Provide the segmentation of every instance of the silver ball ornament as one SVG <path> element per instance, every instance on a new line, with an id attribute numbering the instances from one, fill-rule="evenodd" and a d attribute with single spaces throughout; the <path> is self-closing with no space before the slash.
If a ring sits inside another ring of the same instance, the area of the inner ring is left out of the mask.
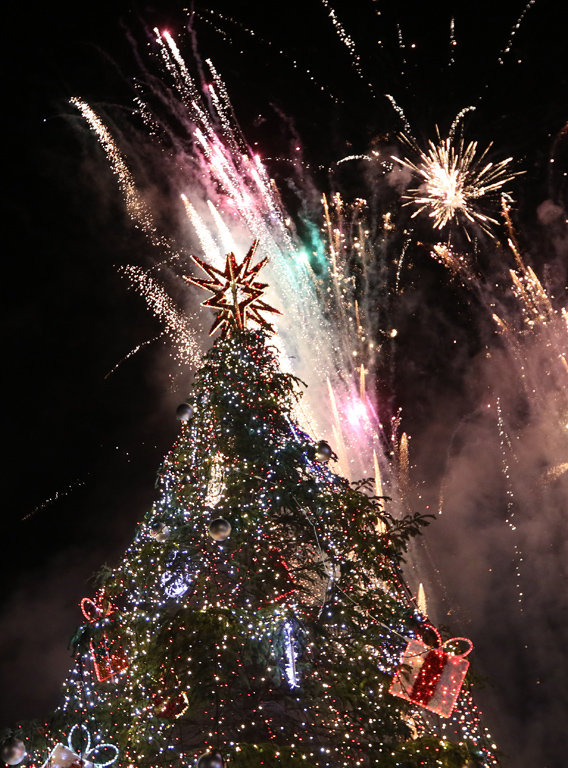
<path id="1" fill-rule="evenodd" d="M 160 542 L 164 542 L 168 540 L 170 536 L 171 532 L 170 528 L 166 524 L 162 522 L 155 522 L 150 525 L 150 534 L 156 541 Z"/>
<path id="2" fill-rule="evenodd" d="M 176 418 L 180 421 L 187 421 L 192 418 L 194 413 L 194 409 L 187 403 L 182 403 L 177 407 L 176 412 Z"/>
<path id="3" fill-rule="evenodd" d="M 226 520 L 222 518 L 217 518 L 210 523 L 208 530 L 210 537 L 216 541 L 224 541 L 230 536 L 232 528 L 230 523 Z"/>
<path id="4" fill-rule="evenodd" d="M 316 459 L 321 462 L 325 462 L 329 461 L 332 457 L 333 452 L 330 446 L 327 442 L 322 440 L 317 444 L 315 452 Z"/>
<path id="5" fill-rule="evenodd" d="M 14 737 L 11 737 L 5 741 L 0 750 L 0 757 L 8 766 L 15 766 L 22 762 L 26 755 L 25 745 L 22 741 Z"/>
<path id="6" fill-rule="evenodd" d="M 223 758 L 219 752 L 209 752 L 201 755 L 198 759 L 196 764 L 196 768 L 224 768 L 225 762 Z"/>

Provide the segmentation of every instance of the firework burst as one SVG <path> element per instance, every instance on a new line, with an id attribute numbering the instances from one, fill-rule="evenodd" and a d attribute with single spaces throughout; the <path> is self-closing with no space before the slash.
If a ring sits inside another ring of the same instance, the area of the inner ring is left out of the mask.
<path id="1" fill-rule="evenodd" d="M 485 162 L 492 143 L 479 155 L 477 142 L 455 141 L 451 136 L 443 140 L 437 132 L 438 142 L 429 141 L 427 151 L 420 151 L 411 140 L 405 137 L 405 142 L 420 154 L 417 163 L 405 158 L 392 157 L 395 161 L 412 171 L 422 181 L 419 186 L 408 191 L 405 204 L 418 206 L 412 215 L 413 219 L 425 210 L 432 219 L 434 228 L 441 230 L 454 220 L 463 223 L 476 224 L 488 234 L 492 235 L 492 226 L 498 222 L 479 207 L 479 202 L 483 197 L 487 203 L 519 173 L 510 169 L 511 157 L 496 163 Z"/>

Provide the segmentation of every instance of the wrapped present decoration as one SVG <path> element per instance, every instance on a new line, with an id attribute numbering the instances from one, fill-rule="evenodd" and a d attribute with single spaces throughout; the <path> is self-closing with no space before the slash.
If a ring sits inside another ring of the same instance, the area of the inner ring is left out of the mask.
<path id="1" fill-rule="evenodd" d="M 90 651 L 94 664 L 95 673 L 98 681 L 102 682 L 121 672 L 126 669 L 128 665 L 126 653 L 121 642 L 119 632 L 119 624 L 116 618 L 108 618 L 116 613 L 116 608 L 106 596 L 103 589 L 96 594 L 95 601 L 84 597 L 80 604 L 83 614 L 90 624 L 102 623 L 103 630 L 99 640 L 90 640 Z"/>
<path id="2" fill-rule="evenodd" d="M 95 768 L 92 762 L 83 759 L 70 748 L 58 742 L 53 749 L 43 768 Z"/>
<path id="3" fill-rule="evenodd" d="M 293 579 L 288 567 L 279 550 L 271 546 L 259 548 L 255 550 L 250 561 L 245 561 L 246 569 L 243 574 L 240 586 L 245 599 L 254 600 L 259 606 L 265 606 L 280 601 L 297 590 L 297 586 Z M 232 557 L 238 559 L 243 550 L 237 550 Z"/>
<path id="4" fill-rule="evenodd" d="M 106 768 L 116 761 L 118 756 L 118 750 L 114 745 L 102 744 L 92 747 L 89 731 L 84 725 L 75 725 L 70 730 L 67 745 L 60 743 L 56 744 L 42 768 Z M 98 762 L 99 755 L 104 755 L 102 762 Z"/>
<path id="5" fill-rule="evenodd" d="M 96 677 L 100 683 L 123 671 L 127 668 L 128 664 L 126 653 L 121 644 L 120 638 L 105 631 L 96 645 L 91 639 L 90 650 L 94 665 Z"/>
<path id="6" fill-rule="evenodd" d="M 297 586 L 293 579 L 288 567 L 279 550 L 273 547 L 271 547 L 261 560 L 261 567 L 268 571 L 270 577 L 268 580 L 266 596 L 262 603 L 270 604 L 281 600 L 290 594 L 296 591 Z"/>
<path id="7" fill-rule="evenodd" d="M 411 639 L 406 648 L 389 690 L 390 693 L 419 705 L 443 717 L 449 717 L 453 709 L 469 666 L 469 661 L 465 658 L 473 648 L 471 641 L 465 638 L 453 638 L 443 643 L 437 630 L 430 626 L 438 639 L 438 647 L 432 647 L 419 640 Z M 457 654 L 449 652 L 446 647 L 459 641 L 467 643 L 468 647 L 463 653 Z"/>

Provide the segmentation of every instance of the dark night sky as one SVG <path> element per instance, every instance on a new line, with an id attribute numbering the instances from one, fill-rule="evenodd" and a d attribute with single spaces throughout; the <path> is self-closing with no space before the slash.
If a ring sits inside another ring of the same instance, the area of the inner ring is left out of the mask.
<path id="1" fill-rule="evenodd" d="M 116 273 L 117 264 L 152 262 L 151 248 L 126 217 L 118 189 L 94 140 L 89 138 L 67 101 L 76 94 L 94 106 L 103 103 L 128 120 L 137 55 L 145 55 L 148 30 L 159 24 L 181 35 L 185 25 L 182 3 L 79 3 L 59 11 L 56 4 L 12 4 L 5 20 L 5 171 L 6 232 L 3 260 L 4 528 L 0 583 L 0 725 L 22 718 L 43 717 L 57 704 L 59 686 L 70 663 L 66 645 L 80 619 L 76 603 L 93 589 L 88 579 L 105 562 L 114 562 L 131 538 L 134 525 L 154 498 L 155 471 L 178 431 L 173 408 L 184 396 L 191 374 L 176 375 L 166 346 L 152 343 L 105 380 L 105 375 L 134 347 L 160 333 L 161 327 Z M 529 11 L 504 67 L 496 60 L 525 4 L 509 0 L 471 4 L 440 2 L 331 2 L 359 48 L 363 67 L 379 96 L 375 100 L 356 74 L 321 5 L 315 1 L 236 4 L 227 0 L 195 6 L 200 15 L 195 24 L 199 56 L 212 58 L 225 81 L 248 140 L 257 143 L 265 156 L 287 154 L 291 128 L 301 136 L 307 159 L 323 166 L 349 153 L 365 152 L 375 136 L 401 127 L 382 92 L 392 93 L 405 110 L 418 138 L 431 135 L 437 122 L 446 129 L 458 111 L 482 96 L 478 111 L 468 120 L 468 134 L 501 147 L 516 158 L 526 173 L 517 203 L 525 244 L 539 267 L 552 257 L 549 243 L 539 241 L 535 208 L 550 195 L 549 158 L 552 143 L 567 118 L 564 2 L 543 0 Z M 430 385 L 420 392 L 411 367 L 402 368 L 397 391 L 411 433 L 425 436 L 434 394 L 444 397 L 452 383 L 443 367 L 430 370 Z M 228 22 L 221 26 L 234 37 L 228 41 L 202 20 L 210 9 L 229 15 L 261 36 L 254 40 Z M 527 720 L 526 703 L 515 702 L 505 738 L 508 750 Z M 454 401 L 440 432 L 441 456 L 455 420 L 467 413 L 465 397 Z M 315 89 L 304 72 L 307 67 L 345 103 L 338 106 Z M 408 347 L 417 367 L 425 366 L 420 335 L 410 327 Z M 449 19 L 456 8 L 456 65 L 448 71 Z M 464 367 L 479 349 L 479 339 L 465 328 Z M 408 47 L 404 75 L 395 39 L 398 21 Z M 441 462 L 422 453 L 420 472 L 439 475 Z M 439 274 L 429 266 L 421 277 L 437 297 Z M 452 293 L 440 300 L 457 324 L 468 325 L 449 305 L 460 300 Z M 73 486 L 72 492 L 23 519 L 45 501 Z M 557 768 L 560 752 L 549 752 L 546 768 Z M 527 660 L 519 658 L 509 674 L 520 675 Z M 323 172 L 315 179 L 323 190 L 330 182 Z M 182 49 L 190 57 L 191 41 L 186 32 Z M 299 61 L 296 70 L 276 49 Z M 494 732 L 496 705 L 489 700 Z M 441 359 L 446 341 L 441 333 Z M 356 177 L 350 188 L 358 194 Z"/>

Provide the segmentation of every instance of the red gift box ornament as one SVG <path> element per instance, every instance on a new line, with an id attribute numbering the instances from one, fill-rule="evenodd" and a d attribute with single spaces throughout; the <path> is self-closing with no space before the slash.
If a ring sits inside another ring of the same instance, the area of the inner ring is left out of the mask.
<path id="1" fill-rule="evenodd" d="M 98 681 L 102 682 L 118 674 L 126 669 L 128 665 L 126 654 L 122 646 L 119 638 L 104 632 L 98 644 L 96 646 L 91 639 L 90 650 L 94 665 L 95 673 Z"/>
<path id="2" fill-rule="evenodd" d="M 297 590 L 298 588 L 287 565 L 278 549 L 271 546 L 261 545 L 251 553 L 243 553 L 242 549 L 232 552 L 231 559 L 236 562 L 241 574 L 238 578 L 239 590 L 246 603 L 263 607 L 280 601 Z"/>
<path id="3" fill-rule="evenodd" d="M 259 562 L 259 572 L 267 571 L 269 578 L 269 584 L 266 595 L 261 604 L 270 604 L 278 602 L 294 592 L 297 588 L 287 565 L 278 549 L 270 547 L 266 553 L 260 553 Z"/>
<path id="4" fill-rule="evenodd" d="M 453 638 L 443 643 L 437 629 L 430 627 L 434 632 L 438 641 L 438 648 L 432 648 L 420 640 L 410 639 L 404 652 L 402 660 L 389 689 L 390 693 L 419 705 L 443 717 L 449 717 L 453 709 L 469 666 L 469 661 L 465 658 L 473 648 L 471 641 L 465 638 Z M 446 646 L 459 641 L 467 643 L 468 647 L 463 653 L 455 654 L 445 650 Z"/>
<path id="5" fill-rule="evenodd" d="M 105 622 L 105 628 L 97 644 L 90 640 L 90 652 L 93 660 L 95 672 L 98 681 L 102 682 L 125 670 L 128 665 L 126 653 L 122 646 L 118 632 L 118 622 L 112 619 L 109 623 Z M 91 624 L 108 617 L 117 611 L 105 594 L 104 590 L 100 590 L 94 600 L 87 598 L 82 599 L 80 606 L 84 616 Z"/>

